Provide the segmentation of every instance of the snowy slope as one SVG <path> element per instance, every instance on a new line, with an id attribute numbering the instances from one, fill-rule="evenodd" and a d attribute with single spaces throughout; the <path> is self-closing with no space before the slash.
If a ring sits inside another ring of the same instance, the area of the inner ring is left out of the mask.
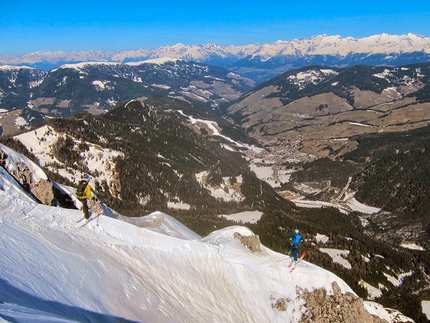
<path id="1" fill-rule="evenodd" d="M 342 280 L 331 273 L 305 261 L 301 262 L 292 274 L 286 265 L 287 257 L 262 246 L 262 251 L 253 253 L 234 238 L 235 231 L 245 236 L 253 234 L 247 227 L 235 226 L 216 231 L 206 237 L 202 238 L 168 215 L 158 212 L 127 220 L 105 206 L 107 216 L 99 217 L 80 229 L 81 211 L 46 206 L 24 198 L 20 188 L 10 189 L 16 184 L 0 166 L 0 243 L 0 322 L 188 322 L 300 322 L 303 313 L 308 310 L 299 290 L 326 289 L 329 294 L 333 294 L 332 282 L 336 282 L 343 293 L 354 293 Z M 374 314 L 389 316 L 387 312 L 379 306 L 366 303 L 365 307 Z M 285 309 L 275 305 L 284 300 Z M 23 159 L 17 154 L 10 153 L 9 158 L 17 157 Z M 4 167 L 9 168 L 14 162 L 8 162 Z"/>

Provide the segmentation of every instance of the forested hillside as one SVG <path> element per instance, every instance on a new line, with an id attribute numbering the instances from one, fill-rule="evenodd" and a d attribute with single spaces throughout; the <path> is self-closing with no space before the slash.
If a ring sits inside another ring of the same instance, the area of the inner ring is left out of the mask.
<path id="1" fill-rule="evenodd" d="M 430 158 L 430 126 L 402 133 L 387 133 L 363 135 L 352 137 L 358 144 L 355 149 L 334 161 L 327 158 L 321 158 L 303 165 L 303 169 L 292 174 L 291 181 L 287 187 L 296 182 L 329 182 L 336 187 L 344 187 L 348 181 L 348 177 L 352 177 L 350 188 L 356 192 L 355 196 L 360 202 L 381 208 L 385 212 L 372 217 L 373 228 L 375 237 L 390 243 L 399 243 L 404 240 L 412 240 L 416 239 L 427 246 L 429 239 L 429 228 L 428 205 L 430 205 L 430 188 L 428 184 L 430 176 L 429 166 Z M 324 200 L 333 196 L 328 190 L 309 198 Z M 382 225 L 390 218 L 392 226 L 383 226 L 385 233 L 381 235 Z"/>
<path id="2" fill-rule="evenodd" d="M 357 192 L 356 197 L 365 203 L 381 207 L 384 211 L 391 212 L 390 216 L 381 215 L 374 220 L 375 230 L 380 233 L 379 238 L 390 241 L 399 240 L 403 234 L 410 239 L 417 238 L 426 246 L 430 240 L 430 219 L 428 215 L 428 205 L 430 205 L 430 188 L 429 184 L 430 174 L 429 166 L 430 158 L 430 126 L 403 133 L 390 133 L 371 136 L 363 136 L 357 139 L 360 144 L 356 150 L 344 156 L 345 160 L 364 163 L 367 167 L 363 172 L 355 174 L 351 186 Z M 382 230 L 389 218 L 392 225 Z M 386 233 L 381 235 L 380 230 Z"/>

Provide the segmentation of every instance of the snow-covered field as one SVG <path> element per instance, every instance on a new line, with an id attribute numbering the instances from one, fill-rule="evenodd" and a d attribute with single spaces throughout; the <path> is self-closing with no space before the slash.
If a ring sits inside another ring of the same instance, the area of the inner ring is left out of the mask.
<path id="1" fill-rule="evenodd" d="M 312 208 L 333 207 L 338 208 L 341 213 L 348 214 L 351 212 L 356 211 L 366 214 L 373 214 L 379 212 L 380 208 L 369 206 L 359 202 L 351 195 L 347 199 L 336 202 L 317 201 L 311 200 L 306 200 L 301 196 L 298 198 L 291 200 L 296 206 L 306 208 Z M 255 158 L 250 160 L 250 169 L 256 174 L 258 178 L 266 182 L 274 188 L 280 187 L 282 183 L 286 183 L 290 181 L 291 174 L 294 170 L 279 170 L 275 171 L 273 166 L 264 164 L 262 158 Z M 316 189 L 314 193 L 318 192 Z"/>
<path id="2" fill-rule="evenodd" d="M 26 147 L 30 147 L 33 154 L 37 155 L 40 165 L 49 167 L 49 163 L 55 162 L 62 166 L 64 164 L 51 155 L 51 147 L 58 139 L 61 136 L 48 126 L 44 126 L 33 131 L 27 132 L 17 136 L 15 138 L 21 141 Z M 114 158 L 122 155 L 121 153 L 113 150 L 103 148 L 97 145 L 90 144 L 87 151 L 80 152 L 86 162 L 91 174 L 97 174 L 97 180 L 101 182 L 105 181 L 109 183 L 112 179 L 112 175 L 114 162 L 113 163 Z M 73 182 L 77 182 L 80 178 L 81 174 L 65 166 L 59 169 L 53 167 L 51 170 L 58 173 Z M 74 144 L 78 145 L 79 141 Z"/>
<path id="3" fill-rule="evenodd" d="M 276 177 L 274 172 L 273 166 L 263 164 L 261 158 L 254 158 L 250 160 L 250 168 L 256 175 L 260 179 L 266 182 L 274 188 L 280 187 L 282 183 L 286 183 L 290 181 L 291 174 L 294 170 L 287 170 L 281 169 L 276 171 Z"/>
<path id="4" fill-rule="evenodd" d="M 258 222 L 263 214 L 262 212 L 258 211 L 244 211 L 246 212 L 241 212 L 233 214 L 223 215 L 221 215 L 221 216 L 239 223 L 241 222 L 244 223 L 254 223 Z"/>
<path id="5" fill-rule="evenodd" d="M 362 280 L 358 283 L 363 287 L 366 288 L 367 291 L 369 295 L 369 299 L 373 299 L 372 300 L 381 296 L 382 294 L 382 292 L 380 288 L 377 288 Z"/>
<path id="6" fill-rule="evenodd" d="M 422 301 L 421 305 L 422 305 L 423 312 L 427 317 L 430 322 L 430 301 Z"/>
<path id="7" fill-rule="evenodd" d="M 320 252 L 326 253 L 332 257 L 334 263 L 337 263 L 341 265 L 347 269 L 351 269 L 352 267 L 350 263 L 345 259 L 349 254 L 350 250 L 343 250 L 328 248 L 319 248 Z"/>
<path id="8" fill-rule="evenodd" d="M 290 200 L 297 206 L 307 208 L 312 208 L 333 207 L 338 208 L 340 212 L 345 213 L 343 214 L 348 214 L 353 211 L 357 211 L 366 214 L 372 214 L 376 213 L 380 211 L 380 209 L 375 207 L 365 205 L 365 204 L 358 202 L 355 198 L 351 198 L 345 203 L 340 202 L 336 203 L 323 201 L 319 201 L 305 200 L 301 198 Z"/>

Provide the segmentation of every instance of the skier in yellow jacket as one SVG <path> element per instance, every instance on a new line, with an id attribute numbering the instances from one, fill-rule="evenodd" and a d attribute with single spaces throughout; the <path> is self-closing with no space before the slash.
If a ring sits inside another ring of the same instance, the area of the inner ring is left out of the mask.
<path id="1" fill-rule="evenodd" d="M 89 183 L 91 179 L 89 176 L 82 176 L 82 179 L 79 181 L 78 186 L 76 192 L 76 196 L 78 200 L 82 202 L 83 206 L 83 210 L 84 216 L 85 219 L 89 219 L 89 210 L 87 202 L 88 199 L 94 199 L 93 195 L 92 194 L 91 185 L 90 187 Z"/>

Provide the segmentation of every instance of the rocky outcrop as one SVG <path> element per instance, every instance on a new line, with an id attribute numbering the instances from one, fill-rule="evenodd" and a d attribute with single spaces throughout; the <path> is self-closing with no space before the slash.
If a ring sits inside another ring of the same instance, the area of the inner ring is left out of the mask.
<path id="1" fill-rule="evenodd" d="M 243 245 L 249 249 L 253 252 L 261 251 L 261 243 L 258 235 L 244 236 L 237 232 L 234 233 L 234 238 L 239 239 Z"/>
<path id="2" fill-rule="evenodd" d="M 25 163 L 19 160 L 8 161 L 9 155 L 4 151 L 0 149 L 0 165 L 6 169 L 10 175 L 14 177 L 16 181 L 20 184 L 23 189 L 32 196 L 39 202 L 46 205 L 55 205 L 57 200 L 55 195 L 56 191 L 51 181 L 44 179 L 38 180 L 40 181 L 35 181 L 34 177 L 31 171 Z"/>
<path id="3" fill-rule="evenodd" d="M 351 293 L 342 294 L 341 290 L 337 283 L 333 281 L 332 285 L 333 289 L 333 295 L 329 295 L 325 289 L 317 289 L 313 291 L 299 290 L 298 293 L 302 299 L 304 299 L 306 303 L 306 310 L 302 318 L 302 322 L 307 323 L 333 323 L 337 322 L 348 323 L 354 323 L 358 322 L 363 323 L 386 323 L 387 321 L 375 316 L 370 315 L 368 311 L 364 307 L 363 300 Z"/>
<path id="4" fill-rule="evenodd" d="M 55 193 L 54 188 L 52 184 L 53 183 L 48 180 L 41 180 L 37 182 L 30 186 L 30 190 L 31 192 L 42 204 L 54 206 L 56 202 Z"/>
<path id="5" fill-rule="evenodd" d="M 54 205 L 55 200 L 54 188 L 51 181 L 42 179 L 36 182 L 34 178 L 30 169 L 23 163 L 14 159 L 15 168 L 9 169 L 9 173 L 19 182 L 24 189 L 39 201 L 43 204 L 48 205 Z"/>

